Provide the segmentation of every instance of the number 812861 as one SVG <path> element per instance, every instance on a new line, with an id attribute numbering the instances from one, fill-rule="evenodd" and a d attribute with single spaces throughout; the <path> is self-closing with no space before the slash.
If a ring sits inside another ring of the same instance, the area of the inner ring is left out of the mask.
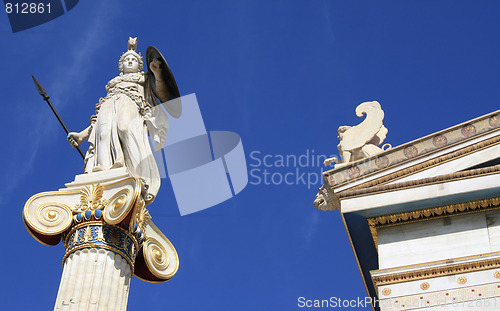
<path id="1" fill-rule="evenodd" d="M 6 3 L 5 5 L 5 9 L 7 14 L 46 14 L 50 14 L 51 12 L 51 7 L 50 3 L 45 4 L 43 3 Z"/>

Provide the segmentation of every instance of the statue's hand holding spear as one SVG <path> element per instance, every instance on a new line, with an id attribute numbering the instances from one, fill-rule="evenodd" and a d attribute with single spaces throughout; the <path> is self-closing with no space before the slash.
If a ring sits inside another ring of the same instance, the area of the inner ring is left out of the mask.
<path id="1" fill-rule="evenodd" d="M 67 135 L 67 139 L 70 144 L 72 147 L 73 148 L 77 148 L 81 143 L 89 138 L 89 134 L 87 134 L 85 130 L 83 131 L 78 133 L 76 132 L 71 132 Z"/>
<path id="2" fill-rule="evenodd" d="M 88 140 L 89 137 L 92 129 L 92 125 L 88 127 L 80 132 L 69 132 L 67 136 L 67 139 L 70 144 L 73 148 L 78 148 L 79 145 L 86 140 Z M 91 125 L 95 122 L 97 118 L 95 115 L 91 117 L 90 121 Z"/>

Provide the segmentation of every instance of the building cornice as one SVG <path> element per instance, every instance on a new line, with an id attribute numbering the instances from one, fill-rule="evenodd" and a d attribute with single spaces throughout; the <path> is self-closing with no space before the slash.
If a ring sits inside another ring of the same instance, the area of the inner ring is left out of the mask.
<path id="1" fill-rule="evenodd" d="M 344 199 L 376 194 L 407 189 L 436 184 L 446 182 L 455 181 L 487 175 L 498 174 L 500 173 L 500 165 L 470 170 L 421 179 L 384 185 L 375 186 L 367 188 L 358 188 L 341 192 L 337 194 L 340 199 Z"/>

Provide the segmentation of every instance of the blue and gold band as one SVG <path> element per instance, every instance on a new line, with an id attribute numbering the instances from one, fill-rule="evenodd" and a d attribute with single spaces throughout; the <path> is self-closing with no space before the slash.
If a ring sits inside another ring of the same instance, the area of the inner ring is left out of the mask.
<path id="1" fill-rule="evenodd" d="M 63 265 L 68 257 L 77 250 L 94 248 L 95 249 L 105 249 L 120 255 L 127 260 L 132 270 L 133 269 L 139 245 L 135 237 L 124 229 L 117 226 L 111 226 L 99 221 L 89 221 L 80 224 L 73 227 L 63 239 L 66 250 L 63 260 Z"/>

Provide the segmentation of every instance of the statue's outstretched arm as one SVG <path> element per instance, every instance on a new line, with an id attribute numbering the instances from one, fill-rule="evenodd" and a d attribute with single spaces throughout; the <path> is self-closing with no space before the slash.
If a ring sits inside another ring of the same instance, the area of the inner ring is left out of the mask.
<path id="1" fill-rule="evenodd" d="M 83 141 L 88 140 L 94 124 L 97 118 L 94 114 L 90 120 L 90 126 L 89 126 L 80 132 L 71 132 L 67 135 L 67 139 L 70 144 L 73 148 L 75 148 L 80 145 Z"/>
<path id="2" fill-rule="evenodd" d="M 92 126 L 87 127 L 87 128 L 80 132 L 71 132 L 67 135 L 67 139 L 70 144 L 73 148 L 75 148 L 81 144 L 81 143 L 89 138 L 90 133 Z"/>

